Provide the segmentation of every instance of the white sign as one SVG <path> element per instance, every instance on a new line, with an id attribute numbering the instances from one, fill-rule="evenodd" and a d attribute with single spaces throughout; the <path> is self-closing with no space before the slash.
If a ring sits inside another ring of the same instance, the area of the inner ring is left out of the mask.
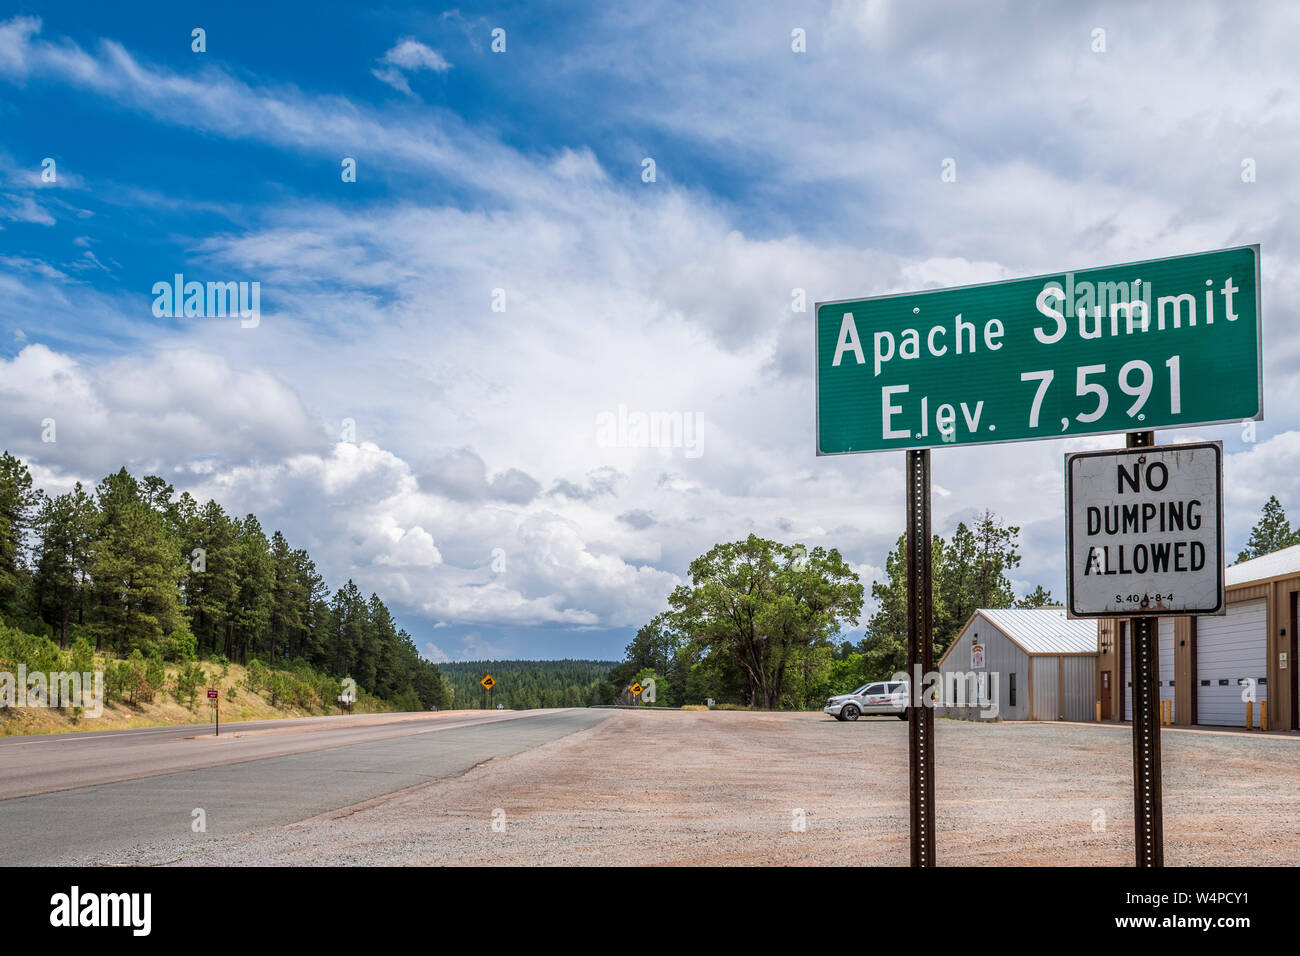
<path id="1" fill-rule="evenodd" d="M 1225 614 L 1222 502 L 1222 442 L 1201 443 L 1070 454 L 1066 456 L 1067 604 L 1071 617 L 1207 614 Z"/>
<path id="2" fill-rule="evenodd" d="M 983 669 L 985 666 L 985 649 L 983 645 L 979 643 L 973 643 L 971 647 L 971 669 L 974 671 Z"/>

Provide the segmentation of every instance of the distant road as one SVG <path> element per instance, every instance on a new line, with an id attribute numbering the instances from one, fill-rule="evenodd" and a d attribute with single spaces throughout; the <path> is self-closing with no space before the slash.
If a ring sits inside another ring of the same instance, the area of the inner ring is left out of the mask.
<path id="1" fill-rule="evenodd" d="M 265 827 L 283 825 L 466 770 L 493 757 L 512 755 L 601 722 L 609 711 L 547 710 L 365 715 L 249 722 L 224 725 L 219 739 L 205 726 L 151 728 L 0 739 L 0 844 L 7 865 L 154 862 L 201 847 L 205 835 L 192 830 L 195 809 L 203 809 L 207 836 L 229 836 Z"/>

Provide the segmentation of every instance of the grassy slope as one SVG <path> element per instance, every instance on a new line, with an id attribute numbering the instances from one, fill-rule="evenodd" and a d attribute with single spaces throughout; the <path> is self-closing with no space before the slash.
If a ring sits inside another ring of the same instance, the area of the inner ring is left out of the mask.
<path id="1" fill-rule="evenodd" d="M 73 717 L 71 711 L 49 708 L 0 709 L 0 736 L 55 733 L 185 724 L 212 724 L 212 711 L 206 698 L 206 689 L 200 687 L 193 710 L 186 703 L 178 703 L 169 692 L 156 694 L 152 703 L 135 706 L 124 703 L 105 704 L 101 717 Z M 250 690 L 245 686 L 246 669 L 237 665 L 228 665 L 222 678 L 223 666 L 204 661 L 202 665 L 209 676 L 206 686 L 219 686 L 222 722 L 310 716 L 319 716 L 324 710 L 307 710 L 284 703 L 272 708 L 267 696 Z M 353 713 L 391 712 L 394 708 L 374 698 L 364 696 L 353 707 Z M 166 667 L 168 686 L 172 682 L 179 667 L 169 663 Z M 328 712 L 339 713 L 339 707 L 333 706 Z M 102 666 L 102 660 L 97 660 L 96 666 Z"/>

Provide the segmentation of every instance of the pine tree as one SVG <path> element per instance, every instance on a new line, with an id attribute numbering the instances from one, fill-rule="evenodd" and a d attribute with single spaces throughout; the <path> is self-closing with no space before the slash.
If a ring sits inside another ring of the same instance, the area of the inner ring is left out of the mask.
<path id="1" fill-rule="evenodd" d="M 246 665 L 251 655 L 257 655 L 269 642 L 274 571 L 270 545 L 255 515 L 249 514 L 238 525 L 236 536 L 237 598 L 231 618 L 240 663 Z"/>
<path id="2" fill-rule="evenodd" d="M 1017 600 L 1016 607 L 1021 608 L 1035 609 L 1055 604 L 1053 597 L 1050 590 L 1046 590 L 1038 584 L 1032 592 Z"/>
<path id="3" fill-rule="evenodd" d="M 67 630 L 74 605 L 80 607 L 89 576 L 99 515 L 94 501 L 78 482 L 72 492 L 43 500 L 36 524 L 39 534 L 34 582 L 38 605 L 45 620 L 58 630 L 61 649 L 67 647 Z"/>
<path id="4" fill-rule="evenodd" d="M 100 614 L 95 624 L 98 649 L 107 637 L 108 643 L 124 654 L 138 648 L 150 652 L 158 648 L 165 633 L 186 629 L 177 582 L 180 549 L 169 533 L 163 517 L 142 497 L 137 483 L 124 469 L 104 479 L 96 489 L 101 519 L 90 565 Z"/>
<path id="5" fill-rule="evenodd" d="M 236 550 L 236 525 L 215 501 L 209 500 L 198 513 L 191 516 L 186 523 L 185 557 L 189 559 L 190 572 L 185 581 L 185 601 L 200 653 L 221 653 L 228 659 L 233 655 L 230 631 L 238 594 L 238 564 Z"/>
<path id="6" fill-rule="evenodd" d="M 1278 499 L 1271 495 L 1263 507 L 1261 517 L 1252 530 L 1245 549 L 1240 552 L 1237 558 L 1238 563 L 1268 554 L 1300 543 L 1300 532 L 1292 528 Z"/>
<path id="7" fill-rule="evenodd" d="M 5 451 L 0 457 L 0 615 L 16 610 L 29 577 L 23 556 L 25 535 L 33 526 L 35 511 L 42 497 L 39 491 L 33 489 L 32 477 L 27 467 L 22 461 Z"/>

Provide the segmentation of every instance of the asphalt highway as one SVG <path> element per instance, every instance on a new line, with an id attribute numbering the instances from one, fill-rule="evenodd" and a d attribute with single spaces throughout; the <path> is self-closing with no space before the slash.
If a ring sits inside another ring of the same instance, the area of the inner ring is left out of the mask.
<path id="1" fill-rule="evenodd" d="M 519 753 L 605 720 L 608 710 L 564 710 L 351 716 L 253 722 L 223 726 L 219 739 L 201 726 L 157 728 L 0 739 L 0 865 L 23 865 L 164 863 L 203 850 L 204 841 L 288 824 L 464 771 L 487 760 Z"/>

